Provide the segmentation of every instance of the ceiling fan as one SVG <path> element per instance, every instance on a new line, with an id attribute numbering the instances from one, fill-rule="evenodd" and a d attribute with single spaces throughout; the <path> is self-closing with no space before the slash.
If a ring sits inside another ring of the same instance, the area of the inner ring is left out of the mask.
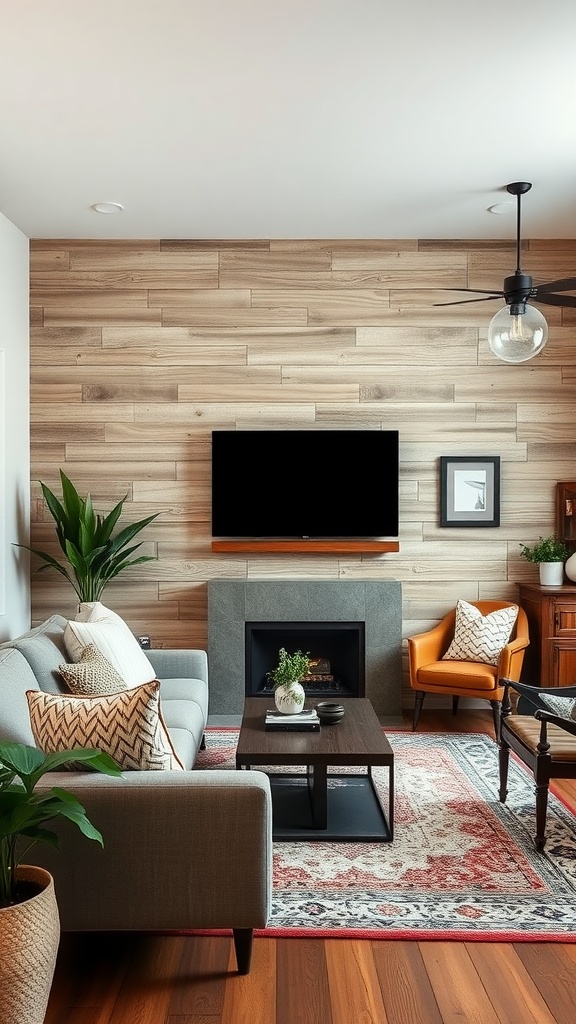
<path id="1" fill-rule="evenodd" d="M 504 361 L 514 363 L 524 362 L 538 354 L 544 347 L 548 334 L 548 327 L 545 318 L 539 310 L 529 304 L 529 300 L 548 305 L 576 308 L 576 296 L 563 295 L 555 293 L 576 290 L 576 277 L 558 280 L 535 286 L 532 277 L 522 271 L 520 265 L 521 235 L 521 196 L 533 188 L 530 182 L 513 182 L 506 186 L 507 192 L 517 197 L 516 269 L 513 275 L 505 278 L 502 290 L 490 290 L 463 288 L 450 290 L 480 294 L 481 298 L 434 304 L 438 306 L 447 306 L 486 301 L 497 298 L 504 298 L 506 305 L 493 317 L 488 330 L 488 343 L 493 353 Z"/>

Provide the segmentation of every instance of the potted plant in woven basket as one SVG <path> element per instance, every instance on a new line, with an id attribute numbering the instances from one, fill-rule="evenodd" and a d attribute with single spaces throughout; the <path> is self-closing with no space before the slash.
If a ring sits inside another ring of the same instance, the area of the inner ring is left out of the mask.
<path id="1" fill-rule="evenodd" d="M 310 659 L 310 653 L 304 654 L 300 649 L 290 655 L 283 646 L 279 651 L 279 659 L 278 664 L 268 675 L 273 685 L 275 703 L 278 711 L 288 714 L 298 713 L 304 708 L 305 691 L 300 681 L 309 671 Z"/>
<path id="2" fill-rule="evenodd" d="M 101 834 L 88 820 L 84 808 L 72 793 L 56 787 L 38 792 L 35 787 L 42 776 L 72 762 L 82 762 L 92 769 L 111 775 L 122 775 L 113 758 L 96 750 L 77 749 L 49 754 L 21 743 L 0 742 L 0 1021 L 4 1024 L 43 1024 L 55 966 L 60 934 L 60 924 L 52 876 L 45 869 L 21 862 L 36 841 L 58 846 L 58 836 L 45 826 L 58 817 L 63 817 L 75 824 L 86 837 L 104 844 Z"/>
<path id="3" fill-rule="evenodd" d="M 564 563 L 570 552 L 564 541 L 553 535 L 546 538 L 540 536 L 538 542 L 532 547 L 521 544 L 521 556 L 533 563 L 538 563 L 540 580 L 541 585 L 555 586 L 562 585 L 564 576 Z"/>

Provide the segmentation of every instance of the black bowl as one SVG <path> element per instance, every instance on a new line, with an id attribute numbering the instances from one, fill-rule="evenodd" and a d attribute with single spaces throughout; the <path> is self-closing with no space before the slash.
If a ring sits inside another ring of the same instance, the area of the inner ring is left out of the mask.
<path id="1" fill-rule="evenodd" d="M 320 701 L 316 707 L 318 716 L 322 724 L 335 724 L 341 720 L 345 712 L 344 706 L 333 701 Z"/>

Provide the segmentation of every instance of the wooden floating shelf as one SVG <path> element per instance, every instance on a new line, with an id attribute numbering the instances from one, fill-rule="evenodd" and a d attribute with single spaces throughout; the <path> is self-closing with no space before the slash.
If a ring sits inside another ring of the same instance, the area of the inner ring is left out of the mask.
<path id="1" fill-rule="evenodd" d="M 397 552 L 400 548 L 399 541 L 355 540 L 292 540 L 288 541 L 278 540 L 251 541 L 233 540 L 213 540 L 212 545 L 213 552 L 259 553 L 325 553 L 329 554 L 376 553 Z"/>

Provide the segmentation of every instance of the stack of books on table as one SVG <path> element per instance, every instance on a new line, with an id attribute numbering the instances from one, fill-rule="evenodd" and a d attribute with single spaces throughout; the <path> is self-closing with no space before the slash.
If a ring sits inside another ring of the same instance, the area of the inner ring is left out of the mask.
<path id="1" fill-rule="evenodd" d="M 269 711 L 266 712 L 265 724 L 265 730 L 290 731 L 319 731 L 320 727 L 320 720 L 315 708 L 308 710 L 303 710 L 296 714 L 287 714 L 279 712 Z"/>

